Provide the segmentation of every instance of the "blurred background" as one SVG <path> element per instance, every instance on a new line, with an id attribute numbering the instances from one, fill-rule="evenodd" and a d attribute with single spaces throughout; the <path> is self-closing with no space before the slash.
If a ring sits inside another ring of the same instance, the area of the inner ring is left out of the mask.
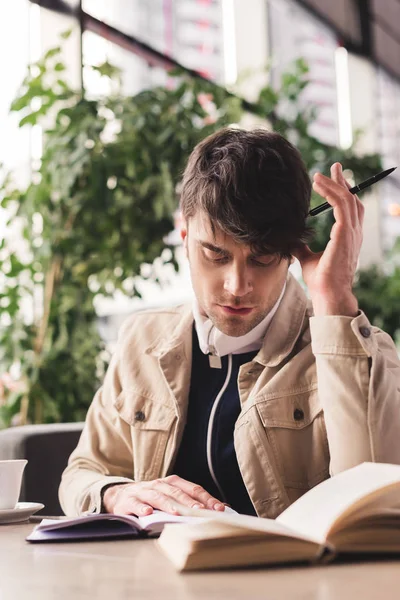
<path id="1" fill-rule="evenodd" d="M 188 269 L 180 246 L 178 205 L 180 177 L 191 148 L 201 139 L 222 126 L 266 126 L 281 132 L 298 146 L 309 169 L 328 173 L 331 163 L 340 159 L 350 182 L 357 183 L 383 169 L 400 165 L 400 0 L 119 0 L 16 0 L 0 3 L 0 202 L 0 427 L 29 423 L 82 420 L 106 368 L 121 322 L 135 310 L 191 300 Z M 400 341 L 400 169 L 362 196 L 366 207 L 364 238 L 355 288 L 360 304 L 370 319 Z M 325 247 L 333 218 L 329 214 L 316 218 L 314 249 Z M 292 270 L 301 282 L 301 273 L 296 263 Z"/>

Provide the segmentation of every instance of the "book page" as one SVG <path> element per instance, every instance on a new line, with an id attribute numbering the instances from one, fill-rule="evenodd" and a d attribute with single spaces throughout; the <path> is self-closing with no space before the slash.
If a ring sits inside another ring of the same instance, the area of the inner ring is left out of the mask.
<path id="1" fill-rule="evenodd" d="M 277 518 L 278 522 L 303 534 L 311 536 L 322 544 L 326 542 L 329 531 L 354 505 L 361 501 L 368 505 L 368 496 L 371 501 L 371 506 L 379 506 L 379 497 L 385 494 L 384 488 L 396 484 L 400 484 L 400 465 L 376 463 L 364 463 L 345 471 L 321 483 L 309 491 L 296 501 Z"/>
<path id="2" fill-rule="evenodd" d="M 155 510 L 152 514 L 138 518 L 142 529 L 147 532 L 152 534 L 156 534 L 161 533 L 166 523 L 183 523 L 198 522 L 203 520 L 197 516 L 195 517 L 188 516 L 174 515 L 161 511 Z"/>
<path id="3" fill-rule="evenodd" d="M 153 534 L 161 532 L 165 524 L 170 523 L 189 523 L 194 522 L 196 523 L 204 519 L 204 515 L 194 514 L 185 514 L 186 512 L 181 506 L 182 510 L 180 515 L 172 515 L 166 512 L 158 510 L 154 510 L 152 514 L 138 518 L 141 528 L 146 531 Z M 224 513 L 229 514 L 239 514 L 229 507 L 226 507 Z M 190 512 L 192 509 L 188 509 Z"/>
<path id="4" fill-rule="evenodd" d="M 287 530 L 275 522 L 276 527 L 274 533 L 268 532 L 262 529 L 256 530 L 232 525 L 227 519 L 211 519 L 199 524 L 182 525 L 178 527 L 167 524 L 158 541 L 157 545 L 172 562 L 178 570 L 189 570 L 239 566 L 240 567 L 267 564 L 310 561 L 316 560 L 322 550 L 318 544 L 291 536 L 282 535 L 282 531 Z M 264 522 L 267 520 L 254 517 L 248 517 L 252 521 Z"/>
<path id="5" fill-rule="evenodd" d="M 319 543 L 306 533 L 301 533 L 296 529 L 290 528 L 274 519 L 262 518 L 254 516 L 244 515 L 231 510 L 225 510 L 224 512 L 202 509 L 196 509 L 184 507 L 178 507 L 182 514 L 189 516 L 201 517 L 208 521 L 219 522 L 226 525 L 231 525 L 238 529 L 243 529 L 247 532 L 261 532 L 272 535 L 289 537 L 291 538 Z"/>

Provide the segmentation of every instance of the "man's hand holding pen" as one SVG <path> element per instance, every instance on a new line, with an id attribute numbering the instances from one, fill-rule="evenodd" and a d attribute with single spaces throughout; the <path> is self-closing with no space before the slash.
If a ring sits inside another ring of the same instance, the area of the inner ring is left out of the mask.
<path id="1" fill-rule="evenodd" d="M 331 179 L 319 173 L 314 174 L 313 189 L 320 195 L 332 206 L 335 221 L 330 234 L 330 240 L 323 252 L 315 253 L 306 245 L 299 248 L 294 254 L 301 264 L 304 280 L 308 288 L 316 316 L 337 315 L 353 317 L 357 315 L 358 309 L 357 300 L 352 291 L 353 283 L 362 242 L 362 228 L 364 216 L 364 207 L 358 197 L 350 192 L 350 187 L 343 176 L 341 163 L 334 163 L 331 168 Z"/>

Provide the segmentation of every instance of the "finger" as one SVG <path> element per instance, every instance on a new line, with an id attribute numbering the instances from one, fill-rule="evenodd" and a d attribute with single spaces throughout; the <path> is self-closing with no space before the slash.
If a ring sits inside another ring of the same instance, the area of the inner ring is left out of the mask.
<path id="1" fill-rule="evenodd" d="M 146 504 L 156 509 L 172 514 L 179 514 L 177 507 L 174 503 L 174 499 L 161 492 L 153 487 L 140 487 L 136 493 L 134 499 L 139 501 L 143 504 Z"/>
<path id="2" fill-rule="evenodd" d="M 314 177 L 314 182 L 320 187 L 318 188 L 313 185 L 314 190 L 323 197 L 333 206 L 339 206 L 339 202 L 343 206 L 343 210 L 347 210 L 353 226 L 356 222 L 358 217 L 357 210 L 358 210 L 357 203 L 354 195 L 348 193 L 349 188 L 347 182 L 343 176 L 342 164 L 336 162 L 331 167 L 331 179 L 320 173 L 316 173 Z M 343 187 L 347 191 L 343 194 Z M 332 203 L 329 199 L 326 194 L 332 199 Z"/>
<path id="3" fill-rule="evenodd" d="M 315 183 L 319 184 L 319 186 L 323 186 L 329 194 L 341 196 L 341 195 L 345 194 L 346 198 L 355 198 L 352 194 L 348 195 L 347 193 L 349 188 L 347 183 L 343 176 L 340 163 L 335 163 L 331 168 L 331 178 L 326 176 L 321 173 L 315 173 L 313 178 Z"/>
<path id="4" fill-rule="evenodd" d="M 353 186 L 346 180 L 344 180 L 346 185 L 349 190 L 352 189 Z M 358 198 L 358 196 L 356 195 L 353 196 Z"/>
<path id="5" fill-rule="evenodd" d="M 341 164 L 337 162 L 330 167 L 330 169 L 331 179 L 341 184 L 343 183 L 340 176 L 341 174 Z"/>
<path id="6" fill-rule="evenodd" d="M 340 185 L 348 189 L 347 183 L 343 175 L 343 169 L 341 163 L 337 162 L 332 165 L 330 169 L 331 175 L 331 179 Z"/>
<path id="7" fill-rule="evenodd" d="M 364 205 L 358 196 L 359 195 L 353 194 L 353 198 L 354 197 L 356 202 L 355 203 L 357 209 L 357 213 L 358 219 L 362 226 L 363 220 L 364 222 L 365 207 Z M 353 187 L 346 179 L 345 181 L 346 185 L 349 190 Z"/>
<path id="8" fill-rule="evenodd" d="M 343 175 L 343 171 L 341 163 L 337 162 L 332 165 L 330 170 L 331 174 L 331 180 L 332 180 L 339 185 L 345 189 L 346 189 L 346 191 L 350 189 Z M 351 197 L 354 198 L 354 196 Z"/>
<path id="9" fill-rule="evenodd" d="M 339 163 L 335 163 L 331 168 L 331 172 L 332 176 L 338 183 L 342 182 L 345 187 L 349 190 L 351 190 L 353 186 L 344 178 L 343 174 L 342 165 Z M 363 204 L 359 198 L 356 194 L 352 194 L 353 201 L 350 205 L 355 207 L 356 216 L 359 223 L 362 224 L 364 219 L 364 215 L 365 209 Z"/>
<path id="10" fill-rule="evenodd" d="M 356 214 L 355 208 L 351 209 L 349 200 L 343 198 L 343 187 L 340 193 L 337 192 L 337 189 L 325 184 L 318 179 L 313 182 L 313 189 L 329 203 L 333 207 L 335 220 L 343 224 L 350 222 L 352 225 Z M 351 197 L 351 193 L 347 195 L 350 196 L 350 200 L 354 203 L 354 201 Z M 335 183 L 330 180 L 330 182 Z"/>
<path id="11" fill-rule="evenodd" d="M 332 177 L 337 183 L 341 185 L 347 190 L 351 189 L 351 187 L 348 183 L 344 177 L 343 172 L 342 165 L 338 162 L 332 165 L 331 169 L 331 173 Z M 358 215 L 359 207 L 358 205 L 360 201 L 357 196 L 351 193 L 351 197 L 345 196 L 348 197 L 348 203 L 350 210 L 352 218 L 352 222 L 355 223 L 359 220 L 359 213 Z"/>
<path id="12" fill-rule="evenodd" d="M 363 203 L 358 199 L 357 200 L 357 205 L 356 203 L 357 208 L 357 212 L 360 225 L 362 225 L 364 220 L 365 211 L 365 207 Z"/>
<path id="13" fill-rule="evenodd" d="M 120 499 L 118 498 L 116 503 L 113 509 L 113 514 L 129 515 L 144 516 L 149 515 L 153 513 L 153 507 L 149 504 L 143 502 L 139 500 L 133 496 L 125 496 Z"/>
<path id="14" fill-rule="evenodd" d="M 170 484 L 175 485 L 181 489 L 193 498 L 201 503 L 209 509 L 220 510 L 224 510 L 224 506 L 222 502 L 218 499 L 210 495 L 203 487 L 199 485 L 181 478 L 176 475 L 171 475 L 164 479 Z"/>
<path id="15" fill-rule="evenodd" d="M 335 181 L 340 182 L 349 190 L 351 190 L 353 186 L 346 180 L 343 174 L 342 165 L 339 163 L 334 163 L 331 168 L 331 173 L 332 177 Z M 356 194 L 352 194 L 353 198 L 359 200 L 358 196 Z M 333 175 L 334 172 L 334 177 Z"/>
<path id="16" fill-rule="evenodd" d="M 338 196 L 343 193 L 343 186 L 332 179 L 326 176 L 321 173 L 315 173 L 314 176 L 313 186 L 316 185 L 327 194 L 334 196 Z"/>
<path id="17" fill-rule="evenodd" d="M 182 505 L 187 506 L 194 508 L 205 508 L 205 505 L 200 502 L 188 494 L 179 487 L 175 485 L 171 485 L 164 480 L 161 479 L 156 481 L 156 489 L 163 493 Z"/>

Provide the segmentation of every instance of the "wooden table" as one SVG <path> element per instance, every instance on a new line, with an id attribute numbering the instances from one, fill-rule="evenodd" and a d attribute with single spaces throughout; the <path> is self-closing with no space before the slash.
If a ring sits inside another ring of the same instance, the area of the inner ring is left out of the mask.
<path id="1" fill-rule="evenodd" d="M 133 600 L 193 600 L 280 599 L 317 600 L 400 599 L 400 560 L 394 560 L 311 567 L 266 568 L 234 571 L 179 574 L 155 546 L 154 540 L 130 540 L 95 542 L 46 544 L 28 544 L 24 537 L 33 529 L 33 524 L 0 525 L 0 600 L 113 600 L 119 598 Z"/>

